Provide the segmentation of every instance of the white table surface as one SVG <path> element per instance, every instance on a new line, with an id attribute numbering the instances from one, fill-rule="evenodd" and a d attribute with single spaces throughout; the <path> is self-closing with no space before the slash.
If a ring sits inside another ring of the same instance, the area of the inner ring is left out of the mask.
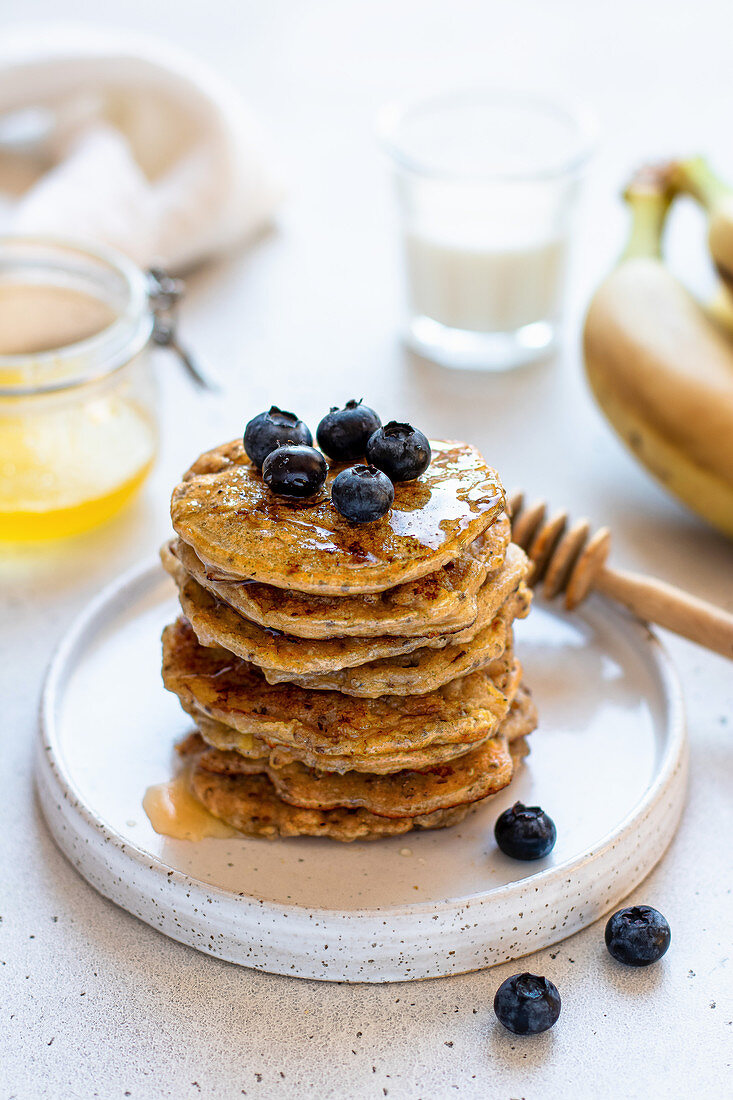
<path id="1" fill-rule="evenodd" d="M 631 165 L 650 157 L 706 150 L 733 179 L 730 133 L 731 14 L 727 3 L 619 0 L 612 6 L 578 2 L 429 0 L 180 2 L 130 0 L 114 7 L 66 0 L 65 15 L 159 34 L 197 51 L 232 79 L 266 118 L 288 162 L 291 194 L 278 228 L 257 247 L 192 279 L 185 333 L 227 379 L 227 400 L 201 399 L 168 363 L 163 364 L 163 456 L 139 502 L 103 530 L 62 546 L 0 554 L 3 796 L 0 805 L 3 852 L 0 894 L 0 1097 L 391 1097 L 670 1097 L 726 1095 L 733 1044 L 731 857 L 733 766 L 733 683 L 731 664 L 675 639 L 667 639 L 680 671 L 689 711 L 692 766 L 689 805 L 669 854 L 631 899 L 658 906 L 672 923 L 673 945 L 662 963 L 641 973 L 614 965 L 604 950 L 602 922 L 527 961 L 452 979 L 383 987 L 335 986 L 275 977 L 230 966 L 171 942 L 98 896 L 54 849 L 33 800 L 31 756 L 41 675 L 54 645 L 79 607 L 122 569 L 152 552 L 168 530 L 167 495 L 178 474 L 201 449 L 239 433 L 246 418 L 274 400 L 316 422 L 325 408 L 356 394 L 389 415 L 413 420 L 429 433 L 464 437 L 479 444 L 507 481 L 612 526 L 615 563 L 645 570 L 733 609 L 733 549 L 669 499 L 624 452 L 593 406 L 584 386 L 577 349 L 578 320 L 592 287 L 614 259 L 625 223 L 615 195 Z M 370 129 L 375 109 L 386 98 L 450 82 L 524 85 L 587 100 L 600 115 L 604 141 L 589 179 L 573 276 L 567 342 L 556 362 L 500 378 L 453 375 L 407 357 L 397 337 L 400 297 L 388 186 Z M 515 1040 L 495 1023 L 491 1006 L 497 984 L 520 968 L 546 974 L 561 989 L 564 1013 L 553 1031 L 533 1040 Z M 674 220 L 672 252 L 676 266 L 697 279 L 706 278 L 699 219 L 689 208 Z M 43 20 L 59 13 L 52 0 L 24 0 L 23 18 Z"/>

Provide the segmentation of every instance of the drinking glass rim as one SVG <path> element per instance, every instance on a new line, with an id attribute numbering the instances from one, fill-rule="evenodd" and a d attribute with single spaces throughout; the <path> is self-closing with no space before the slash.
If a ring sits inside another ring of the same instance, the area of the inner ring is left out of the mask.
<path id="1" fill-rule="evenodd" d="M 54 235 L 5 233 L 0 236 L 0 260 L 4 249 L 25 245 L 69 252 L 101 262 L 121 278 L 126 296 L 125 306 L 111 322 L 93 335 L 58 348 L 37 352 L 13 354 L 0 354 L 0 371 L 22 371 L 24 367 L 58 367 L 79 357 L 87 362 L 87 368 L 56 380 L 27 385 L 0 385 L 0 398 L 10 398 L 36 396 L 68 390 L 108 376 L 123 366 L 139 352 L 149 340 L 153 326 L 153 318 L 149 308 L 148 280 L 145 272 L 126 256 L 114 248 L 68 237 Z"/>
<path id="2" fill-rule="evenodd" d="M 474 87 L 411 97 L 389 101 L 378 111 L 376 125 L 377 135 L 382 148 L 400 168 L 413 174 L 432 179 L 461 183 L 520 182 L 538 182 L 555 179 L 578 172 L 587 163 L 597 144 L 598 126 L 594 112 L 585 105 L 570 107 L 563 102 L 531 91 L 484 87 Z M 412 115 L 439 107 L 483 102 L 488 103 L 517 105 L 540 110 L 546 114 L 569 123 L 577 134 L 577 150 L 561 164 L 528 170 L 496 170 L 468 172 L 435 166 L 405 151 L 399 140 L 399 128 Z"/>

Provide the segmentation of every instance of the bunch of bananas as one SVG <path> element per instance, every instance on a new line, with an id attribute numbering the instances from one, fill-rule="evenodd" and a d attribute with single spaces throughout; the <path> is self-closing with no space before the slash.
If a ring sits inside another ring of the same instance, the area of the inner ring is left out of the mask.
<path id="1" fill-rule="evenodd" d="M 589 306 L 584 329 L 584 351 L 587 376 L 598 403 L 619 436 L 658 480 L 699 515 L 733 538 L 733 339 L 733 191 L 723 185 L 700 158 L 641 170 L 623 194 L 632 216 L 631 237 L 618 265 L 598 288 Z M 663 264 L 661 244 L 666 215 L 676 195 L 685 192 L 697 199 L 708 213 L 708 244 L 723 286 L 711 309 L 704 309 Z"/>

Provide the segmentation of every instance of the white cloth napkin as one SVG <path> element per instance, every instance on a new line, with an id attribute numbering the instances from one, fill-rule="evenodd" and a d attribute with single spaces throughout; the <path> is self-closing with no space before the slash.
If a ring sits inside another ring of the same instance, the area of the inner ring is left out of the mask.
<path id="1" fill-rule="evenodd" d="M 108 244 L 120 249 L 143 267 L 157 262 L 174 271 L 182 271 L 217 253 L 230 250 L 255 235 L 271 221 L 284 191 L 257 121 L 235 91 L 194 58 L 150 39 L 78 29 L 47 27 L 4 35 L 0 47 L 0 190 L 3 185 L 3 169 L 24 162 L 31 183 L 5 207 L 2 229 L 9 232 L 49 234 Z"/>

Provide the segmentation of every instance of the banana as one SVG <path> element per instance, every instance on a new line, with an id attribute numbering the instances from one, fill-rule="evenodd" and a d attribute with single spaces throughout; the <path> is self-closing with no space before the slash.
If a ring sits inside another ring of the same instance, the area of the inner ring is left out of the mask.
<path id="1" fill-rule="evenodd" d="M 689 194 L 702 205 L 708 215 L 708 245 L 712 259 L 721 278 L 726 286 L 733 287 L 733 190 L 718 177 L 701 156 L 677 162 L 670 166 L 670 181 L 676 191 Z"/>
<path id="2" fill-rule="evenodd" d="M 733 190 L 725 185 L 712 171 L 704 158 L 697 157 L 670 164 L 670 176 L 676 192 L 689 194 L 699 202 L 708 213 L 707 239 L 711 257 L 720 277 L 721 282 L 712 298 L 705 306 L 708 315 L 729 337 L 733 336 Z"/>
<path id="3" fill-rule="evenodd" d="M 733 337 L 733 292 L 724 283 L 720 283 L 712 298 L 705 305 L 705 310 L 707 315 L 729 338 Z"/>
<path id="4" fill-rule="evenodd" d="M 605 279 L 591 300 L 584 327 L 584 352 L 587 377 L 599 405 L 623 441 L 658 480 L 696 513 L 733 538 L 733 347 L 689 293 L 664 266 L 661 255 L 661 238 L 666 216 L 675 192 L 669 168 L 645 171 L 634 180 L 624 195 L 632 214 L 631 238 L 618 266 Z"/>

